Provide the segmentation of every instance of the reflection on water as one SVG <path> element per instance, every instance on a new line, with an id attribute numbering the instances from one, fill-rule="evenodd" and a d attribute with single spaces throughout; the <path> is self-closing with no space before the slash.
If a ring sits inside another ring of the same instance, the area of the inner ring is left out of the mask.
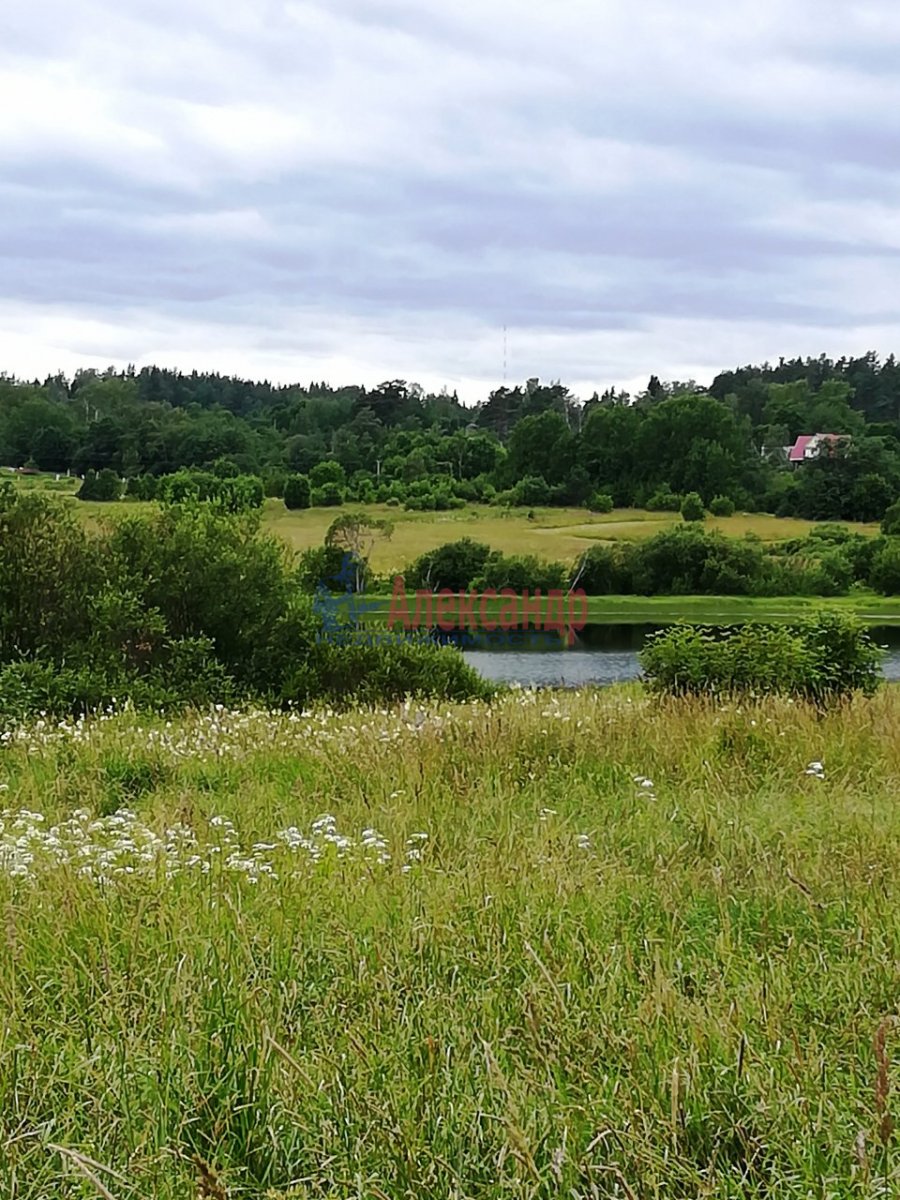
<path id="1" fill-rule="evenodd" d="M 531 648 L 466 649 L 463 656 L 482 676 L 496 682 L 526 686 L 571 687 L 608 684 L 638 679 L 641 674 L 637 656 L 648 635 L 661 627 L 649 625 L 597 625 L 587 627 L 574 646 L 568 649 L 548 649 L 546 640 Z M 889 647 L 883 665 L 884 678 L 900 682 L 900 627 L 879 627 L 869 630 L 877 644 Z"/>

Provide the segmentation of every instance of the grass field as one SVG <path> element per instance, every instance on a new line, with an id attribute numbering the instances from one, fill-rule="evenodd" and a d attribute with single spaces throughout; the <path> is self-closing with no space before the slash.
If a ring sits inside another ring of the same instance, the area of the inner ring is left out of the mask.
<path id="1" fill-rule="evenodd" d="M 656 705 L 635 688 L 583 694 L 513 694 L 492 706 L 281 716 L 218 712 L 164 724 L 125 714 L 69 726 L 41 725 L 6 737 L 0 764 L 0 912 L 0 1194 L 16 1200 L 310 1198 L 728 1198 L 889 1197 L 900 1191 L 900 1159 L 889 1116 L 897 1113 L 900 975 L 900 689 L 820 715 L 796 703 Z"/>
<path id="2" fill-rule="evenodd" d="M 683 523 L 679 514 L 624 509 L 601 515 L 574 508 L 534 509 L 534 519 L 528 519 L 528 509 L 506 511 L 484 505 L 471 505 L 464 510 L 442 513 L 416 513 L 381 505 L 347 505 L 341 509 L 331 508 L 288 511 L 281 500 L 270 499 L 265 503 L 263 525 L 298 552 L 321 544 L 331 522 L 343 511 L 361 511 L 393 523 L 392 537 L 376 541 L 371 562 L 377 573 L 402 570 L 419 555 L 446 542 L 467 536 L 508 554 L 534 554 L 544 558 L 573 562 L 595 541 L 646 538 L 672 525 Z M 728 518 L 707 518 L 705 526 L 737 538 L 753 532 L 767 543 L 806 535 L 816 523 L 761 514 L 739 514 Z M 70 499 L 89 523 L 118 517 L 141 507 L 130 501 L 109 503 L 83 502 Z M 879 531 L 878 524 L 848 524 L 848 528 L 874 537 Z"/>

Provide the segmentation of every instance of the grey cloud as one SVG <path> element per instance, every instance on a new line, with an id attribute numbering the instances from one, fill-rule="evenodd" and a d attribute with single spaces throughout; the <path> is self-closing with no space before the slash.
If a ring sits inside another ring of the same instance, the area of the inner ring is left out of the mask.
<path id="1" fill-rule="evenodd" d="M 896 264 L 898 245 L 854 229 L 854 205 L 898 205 L 896 81 L 885 69 L 885 47 L 867 26 L 845 39 L 829 11 L 805 49 L 800 18 L 815 11 L 804 2 L 793 21 L 764 5 L 767 21 L 745 32 L 717 4 L 687 3 L 675 48 L 663 5 L 648 5 L 661 22 L 629 20 L 627 5 L 611 5 L 608 25 L 580 0 L 559 0 L 559 33 L 547 15 L 493 1 L 453 6 L 336 0 L 330 5 L 177 4 L 172 0 L 126 0 L 118 6 L 73 0 L 45 30 L 22 8 L 0 53 L 0 67 L 46 81 L 50 105 L 60 76 L 90 90 L 85 113 L 104 103 L 107 122 L 154 135 L 152 154 L 80 126 L 67 135 L 65 111 L 33 112 L 34 145 L 0 139 L 0 301 L 7 312 L 49 311 L 103 319 L 133 346 L 155 346 L 177 326 L 196 327 L 198 340 L 217 328 L 311 374 L 305 354 L 318 340 L 357 366 L 359 346 L 381 364 L 415 352 L 403 375 L 432 375 L 454 359 L 482 378 L 473 330 L 488 343 L 504 324 L 530 333 L 532 370 L 566 376 L 565 357 L 583 374 L 594 352 L 596 369 L 674 375 L 682 361 L 731 366 L 731 347 L 750 344 L 759 358 L 797 351 L 785 336 L 836 339 L 812 348 L 840 352 L 847 329 L 895 325 L 898 313 L 883 278 Z M 682 322 L 696 342 L 676 360 L 664 323 Z M 851 219 L 829 226 L 815 209 L 822 202 L 840 203 Z M 689 43 L 694 20 L 696 62 L 689 71 L 677 52 Z M 309 319 L 302 336 L 289 329 L 294 311 Z M 830 84 L 857 104 L 835 104 Z M 581 16 L 587 36 L 572 38 Z"/>

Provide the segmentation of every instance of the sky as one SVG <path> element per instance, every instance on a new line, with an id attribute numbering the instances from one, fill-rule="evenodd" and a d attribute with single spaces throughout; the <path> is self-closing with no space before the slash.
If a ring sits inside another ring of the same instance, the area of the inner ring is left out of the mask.
<path id="1" fill-rule="evenodd" d="M 642 389 L 649 375 L 707 383 L 719 369 L 786 356 L 900 351 L 900 6 L 892 0 L 639 0 L 326 0 L 7 0 L 0 15 L 0 370 L 26 377 L 130 363 L 213 370 L 281 382 L 377 383 L 399 377 L 476 402 L 504 381 L 561 380 L 583 397 L 609 386 Z"/>

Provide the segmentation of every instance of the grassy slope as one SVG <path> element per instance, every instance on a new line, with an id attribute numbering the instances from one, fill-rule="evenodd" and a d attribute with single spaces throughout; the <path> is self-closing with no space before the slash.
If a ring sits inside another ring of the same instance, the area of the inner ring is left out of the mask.
<path id="1" fill-rule="evenodd" d="M 896 1195 L 900 1184 L 897 1144 L 885 1155 L 878 1137 L 873 1036 L 884 1018 L 897 1013 L 900 885 L 900 689 L 821 718 L 801 705 L 655 707 L 634 688 L 593 694 L 512 696 L 493 707 L 455 707 L 407 721 L 400 713 L 311 718 L 217 715 L 187 719 L 155 734 L 127 716 L 89 725 L 81 734 L 38 730 L 3 751 L 3 805 L 60 819 L 82 805 L 96 816 L 127 802 L 139 821 L 161 832 L 182 822 L 196 833 L 198 865 L 173 878 L 147 865 L 102 887 L 72 868 L 30 865 L 38 886 L 0 874 L 4 951 L 0 958 L 0 1194 L 21 1200 L 98 1194 L 51 1145 L 82 1152 L 119 1174 L 94 1169 L 114 1197 L 334 1197 L 779 1197 Z M 289 825 L 306 832 L 324 811 L 356 843 L 313 862 L 304 850 L 267 849 Z M 195 1154 L 214 1167 L 224 1190 L 198 1192 Z M 357 842 L 369 826 L 383 834 L 391 860 Z M 7 814 L 3 843 L 40 838 Z M 408 840 L 424 832 L 421 862 L 408 861 Z M 106 871 L 96 854 L 89 849 L 77 861 Z M 824 780 L 805 772 L 811 759 L 824 762 Z M 234 820 L 233 849 L 219 815 Z"/>

